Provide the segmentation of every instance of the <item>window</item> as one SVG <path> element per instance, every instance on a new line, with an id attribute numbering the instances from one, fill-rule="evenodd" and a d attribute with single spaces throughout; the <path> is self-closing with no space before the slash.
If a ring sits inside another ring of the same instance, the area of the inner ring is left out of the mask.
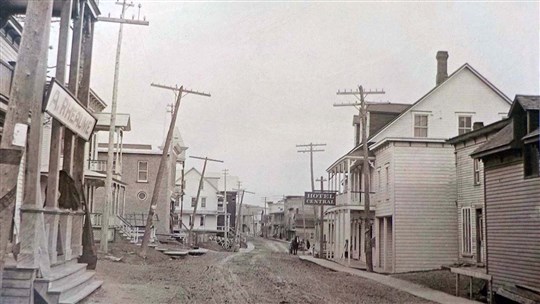
<path id="1" fill-rule="evenodd" d="M 202 197 L 201 200 L 201 207 L 204 208 L 206 207 L 206 197 Z"/>
<path id="2" fill-rule="evenodd" d="M 474 185 L 479 185 L 480 183 L 480 172 L 479 159 L 474 159 L 473 162 L 473 179 Z"/>
<path id="3" fill-rule="evenodd" d="M 191 207 L 195 207 L 196 203 L 196 197 L 192 197 L 191 202 Z"/>
<path id="4" fill-rule="evenodd" d="M 385 168 L 385 172 L 386 184 L 388 188 L 389 182 L 389 165 L 386 165 Z"/>
<path id="5" fill-rule="evenodd" d="M 540 170 L 540 156 L 538 144 L 526 144 L 524 147 L 524 173 L 525 177 L 538 177 Z"/>
<path id="6" fill-rule="evenodd" d="M 138 169 L 137 182 L 148 182 L 148 162 L 146 161 L 138 161 Z"/>
<path id="7" fill-rule="evenodd" d="M 459 116 L 458 119 L 458 135 L 460 135 L 468 132 L 472 130 L 472 117 L 470 116 Z"/>
<path id="8" fill-rule="evenodd" d="M 472 252 L 472 245 L 471 222 L 471 209 L 472 208 L 468 207 L 466 208 L 462 208 L 461 214 L 462 218 L 462 253 L 465 254 L 471 254 Z"/>
<path id="9" fill-rule="evenodd" d="M 200 186 L 200 189 L 203 190 L 204 190 L 204 181 L 203 181 Z"/>
<path id="10" fill-rule="evenodd" d="M 204 226 L 205 218 L 205 216 L 203 215 L 201 215 L 200 220 L 200 226 Z"/>
<path id="11" fill-rule="evenodd" d="M 381 171 L 380 167 L 378 168 L 377 169 L 377 190 L 380 191 L 381 191 Z"/>
<path id="12" fill-rule="evenodd" d="M 414 137 L 427 137 L 428 135 L 428 115 L 426 114 L 415 114 L 414 117 Z"/>

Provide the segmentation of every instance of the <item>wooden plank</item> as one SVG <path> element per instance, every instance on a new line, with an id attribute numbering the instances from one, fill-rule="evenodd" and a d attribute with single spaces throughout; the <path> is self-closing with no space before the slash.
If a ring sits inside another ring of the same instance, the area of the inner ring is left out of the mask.
<path id="1" fill-rule="evenodd" d="M 480 272 L 480 271 L 462 268 L 455 268 L 451 267 L 450 270 L 454 273 L 464 275 L 471 277 L 487 280 L 491 280 L 492 278 L 492 276 L 487 274 L 484 272 Z"/>

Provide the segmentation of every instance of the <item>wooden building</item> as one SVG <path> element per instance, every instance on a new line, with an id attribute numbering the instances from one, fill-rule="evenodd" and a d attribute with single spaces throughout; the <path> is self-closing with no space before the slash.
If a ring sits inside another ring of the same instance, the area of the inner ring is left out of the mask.
<path id="1" fill-rule="evenodd" d="M 474 121 L 481 121 L 488 124 L 501 119 L 508 111 L 510 100 L 499 90 L 471 66 L 467 62 L 449 76 L 447 72 L 447 52 L 438 52 L 436 86 L 414 103 L 397 113 L 389 113 L 386 122 L 377 126 L 377 130 L 370 131 L 367 143 L 369 147 L 371 211 L 373 218 L 373 230 L 365 232 L 363 222 L 364 204 L 362 194 L 364 190 L 362 171 L 362 148 L 364 143 L 360 143 L 328 168 L 329 189 L 338 192 L 337 205 L 325 212 L 329 242 L 326 252 L 327 257 L 350 264 L 352 258 L 364 262 L 364 236 L 372 238 L 374 267 L 378 271 L 391 273 L 434 269 L 457 261 L 458 243 L 456 195 L 456 178 L 454 149 L 446 140 L 463 132 L 471 131 Z M 370 121 L 375 120 L 378 114 L 374 111 L 368 115 Z"/>
<path id="2" fill-rule="evenodd" d="M 517 95 L 510 110 L 508 124 L 472 153 L 473 158 L 481 160 L 484 166 L 485 201 L 486 237 L 487 250 L 486 261 L 487 273 L 492 276 L 495 293 L 521 303 L 528 303 L 524 299 L 540 301 L 540 164 L 539 147 L 540 139 L 539 124 L 540 96 Z"/>
<path id="3" fill-rule="evenodd" d="M 201 177 L 201 173 L 196 168 L 191 168 L 185 173 L 184 180 L 185 185 L 184 190 L 184 199 L 182 208 L 177 208 L 176 212 L 181 215 L 183 226 L 179 231 L 187 232 L 193 223 L 193 231 L 200 235 L 200 240 L 204 240 L 207 236 L 219 234 L 227 228 L 223 225 L 218 226 L 218 215 L 226 216 L 228 215 L 225 208 L 220 200 L 219 182 L 220 175 L 210 173 L 203 178 L 203 180 L 196 213 L 194 213 L 198 189 Z"/>
<path id="4" fill-rule="evenodd" d="M 96 255 L 91 244 L 83 242 L 84 205 L 77 193 L 84 191 L 87 178 L 85 174 L 85 149 L 96 121 L 93 114 L 100 106 L 93 103 L 90 82 L 93 33 L 93 27 L 100 13 L 95 1 L 74 1 L 64 2 L 72 5 L 67 6 L 61 1 L 1 1 L 0 6 L 0 96 L 1 148 L 0 169 L 3 180 L 0 186 L 0 198 L 11 200 L 12 195 L 7 195 L 6 190 L 16 190 L 17 194 L 11 202 L 3 201 L 0 210 L 0 303 L 74 303 L 82 300 L 102 284 L 87 267 L 95 264 Z M 59 39 L 56 81 L 48 81 L 46 76 L 48 44 L 51 16 L 61 17 L 61 29 L 66 35 Z M 24 30 L 10 15 L 27 13 Z M 14 212 L 18 227 L 13 235 L 9 228 L 12 224 Z M 60 98 L 55 100 L 53 96 L 60 96 L 66 111 L 57 111 Z M 70 43 L 74 47 L 69 60 L 65 54 Z M 48 135 L 48 126 L 52 120 L 52 130 L 58 130 L 52 135 Z M 67 71 L 67 61 L 70 61 L 69 82 L 65 79 Z M 17 160 L 9 155 L 25 155 Z M 44 91 L 48 102 L 44 105 Z M 76 123 L 69 117 L 76 117 Z M 62 147 L 64 158 L 60 157 Z M 74 34 L 68 39 L 70 31 Z M 74 27 L 70 30 L 71 20 Z M 16 208 L 17 199 L 20 207 Z"/>
<path id="5" fill-rule="evenodd" d="M 477 159 L 471 158 L 471 153 L 483 144 L 504 127 L 508 124 L 508 120 L 504 119 L 483 127 L 483 122 L 475 122 L 473 126 L 473 130 L 449 139 L 447 142 L 455 147 L 456 188 L 457 192 L 458 240 L 459 251 L 458 254 L 458 262 L 483 267 L 485 264 L 485 258 L 486 250 L 485 246 L 484 203 L 484 170 L 483 163 Z"/>

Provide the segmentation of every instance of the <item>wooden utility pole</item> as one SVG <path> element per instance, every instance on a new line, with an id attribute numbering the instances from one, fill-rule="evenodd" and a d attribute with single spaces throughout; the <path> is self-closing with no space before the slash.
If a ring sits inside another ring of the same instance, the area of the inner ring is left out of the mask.
<path id="1" fill-rule="evenodd" d="M 227 181 L 228 169 L 223 169 L 222 172 L 223 172 L 224 180 L 224 197 L 223 201 L 224 211 L 224 226 L 225 231 L 224 233 L 225 241 L 228 242 L 229 225 L 229 221 L 227 217 L 228 208 L 227 195 Z"/>
<path id="2" fill-rule="evenodd" d="M 59 169 L 60 171 L 61 142 L 64 132 L 64 127 L 59 121 L 51 117 L 52 121 L 51 132 L 51 142 L 49 158 L 49 164 L 46 193 L 46 200 L 48 207 L 57 207 L 58 203 Z M 66 0 L 63 4 L 61 13 L 58 48 L 55 79 L 61 84 L 65 86 L 65 79 L 67 64 L 67 52 L 72 10 L 72 0 Z M 57 230 L 58 228 L 57 220 L 50 228 L 52 230 Z M 56 250 L 56 246 L 52 246 L 51 249 Z M 54 252 L 51 256 L 55 256 Z M 57 240 L 51 240 L 54 242 Z"/>
<path id="3" fill-rule="evenodd" d="M 101 251 L 107 253 L 108 251 L 109 210 L 113 200 L 112 189 L 113 167 L 114 136 L 116 129 L 116 120 L 117 98 L 120 64 L 120 58 L 124 24 L 143 25 L 148 26 L 149 22 L 146 21 L 125 19 L 125 15 L 127 8 L 135 6 L 133 3 L 128 3 L 124 0 L 121 2 L 116 2 L 117 5 L 121 5 L 122 7 L 120 18 L 103 17 L 99 17 L 97 21 L 120 23 L 118 35 L 115 64 L 115 68 L 113 84 L 113 92 L 111 104 L 111 117 L 110 121 L 108 142 L 107 161 L 107 166 L 105 187 L 106 199 L 103 207 L 100 246 Z"/>
<path id="4" fill-rule="evenodd" d="M 312 143 L 308 144 L 304 144 L 296 145 L 296 147 L 304 148 L 308 149 L 296 151 L 299 153 L 309 153 L 310 155 L 310 162 L 311 184 L 311 189 L 313 193 L 315 190 L 315 186 L 314 181 L 315 183 L 313 164 L 313 153 L 316 152 L 323 152 L 326 150 L 322 149 L 314 149 L 314 147 L 326 146 L 326 144 L 315 144 Z M 305 213 L 304 200 L 302 200 L 303 225 L 303 230 L 304 238 L 306 237 L 305 218 L 306 214 Z M 313 208 L 314 214 L 314 218 L 316 221 L 317 217 L 316 212 L 316 208 Z M 317 237 L 317 230 L 318 230 L 315 226 L 316 234 L 316 239 Z M 304 252 L 305 254 L 305 250 L 304 248 Z"/>
<path id="5" fill-rule="evenodd" d="M 238 237 L 241 232 L 240 228 L 243 223 L 242 222 L 242 208 L 244 195 L 246 192 L 252 194 L 256 194 L 253 192 L 251 192 L 241 188 L 241 183 L 242 182 L 238 181 L 238 189 L 233 189 L 237 191 L 238 191 L 240 200 L 239 204 L 239 208 L 237 214 L 236 224 L 235 231 L 236 231 L 234 245 L 235 247 L 238 240 Z M 236 252 L 236 247 L 235 250 Z"/>
<path id="6" fill-rule="evenodd" d="M 190 156 L 190 158 L 199 159 L 204 160 L 203 168 L 201 173 L 201 177 L 199 182 L 194 209 L 192 215 L 192 219 L 190 225 L 189 234 L 190 244 L 193 245 L 195 244 L 193 235 L 193 231 L 195 219 L 196 214 L 199 202 L 200 194 L 201 191 L 203 187 L 205 173 L 208 161 L 218 162 L 223 163 L 223 161 L 221 160 L 211 159 L 207 157 L 204 157 Z"/>
<path id="7" fill-rule="evenodd" d="M 19 49 L 18 60 L 15 70 L 13 80 L 0 146 L 0 281 L 1 286 L 4 266 L 10 234 L 17 187 L 17 178 L 22 156 L 26 148 L 26 154 L 39 159 L 40 142 L 32 142 L 32 135 L 27 148 L 28 122 L 30 116 L 33 126 L 39 126 L 29 131 L 32 133 L 41 133 L 41 108 L 46 77 L 46 69 L 51 18 L 52 14 L 53 1 L 28 1 L 27 6 L 25 28 Z M 39 203 L 34 200 L 38 196 L 24 193 L 24 204 L 34 207 Z M 37 194 L 39 190 L 39 182 L 33 185 L 33 192 Z"/>
<path id="8" fill-rule="evenodd" d="M 365 246 L 366 264 L 368 272 L 373 272 L 372 252 L 371 235 L 372 223 L 371 225 L 370 202 L 370 179 L 368 143 L 367 142 L 367 117 L 368 113 L 367 106 L 365 99 L 366 95 L 379 94 L 384 94 L 384 91 L 364 91 L 363 87 L 359 86 L 357 91 L 352 91 L 337 92 L 338 95 L 354 95 L 360 103 L 334 104 L 334 106 L 353 106 L 359 110 L 359 115 L 361 119 L 362 141 L 361 143 L 363 147 L 363 163 L 362 168 L 364 183 L 364 216 L 363 218 L 365 230 L 364 242 Z M 350 187 L 350 182 L 347 186 Z"/>
<path id="9" fill-rule="evenodd" d="M 323 246 L 324 238 L 324 234 L 323 236 L 324 228 L 324 207 L 322 204 L 320 207 L 320 211 L 319 232 L 320 230 L 319 237 L 319 258 L 322 258 L 323 254 L 324 244 Z M 328 180 L 321 176 L 320 179 L 315 180 L 320 182 L 320 193 L 324 192 L 324 190 L 323 183 Z"/>
<path id="10" fill-rule="evenodd" d="M 267 237 L 267 229 L 268 229 L 266 221 L 267 215 L 267 197 L 264 197 L 264 211 L 261 222 L 262 222 L 262 229 L 261 227 L 262 235 L 263 237 Z"/>
<path id="11" fill-rule="evenodd" d="M 191 94 L 209 97 L 211 96 L 210 94 L 184 89 L 182 85 L 180 88 L 151 83 L 151 86 L 171 90 L 176 94 L 176 101 L 172 117 L 164 147 L 155 183 L 151 200 L 146 224 L 140 251 L 139 256 L 146 258 L 147 245 L 150 239 L 151 228 L 153 224 L 153 219 L 158 199 L 164 172 L 165 172 L 167 161 L 167 157 L 172 139 L 174 129 L 182 97 L 188 94 Z"/>

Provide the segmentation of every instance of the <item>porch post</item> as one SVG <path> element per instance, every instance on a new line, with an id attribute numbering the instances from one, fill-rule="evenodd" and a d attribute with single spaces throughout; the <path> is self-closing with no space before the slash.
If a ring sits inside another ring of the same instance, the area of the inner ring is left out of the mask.
<path id="1" fill-rule="evenodd" d="M 351 250 L 351 212 L 350 208 L 349 208 L 346 214 L 346 239 L 347 240 L 346 245 L 346 250 L 348 253 L 347 258 L 349 267 L 350 266 Z M 350 189 L 349 185 L 348 188 Z M 347 183 L 350 184 L 350 183 L 351 182 Z M 350 195 L 350 190 L 349 193 Z"/>
<path id="2" fill-rule="evenodd" d="M 351 164 L 350 159 L 347 159 L 347 171 L 345 187 L 347 192 L 347 204 L 350 205 L 351 205 L 352 201 L 351 186 L 351 178 L 350 174 Z M 349 241 L 350 243 L 350 240 Z"/>
<path id="3" fill-rule="evenodd" d="M 384 229 L 383 233 L 384 239 L 383 237 L 384 244 L 384 248 L 383 246 L 384 252 L 384 269 L 387 270 L 388 268 L 388 227 L 388 222 L 389 218 L 388 217 L 384 217 Z"/>
<path id="4" fill-rule="evenodd" d="M 360 233 L 361 237 L 359 238 L 361 239 L 360 246 L 360 252 L 363 253 L 365 252 L 365 226 L 362 220 L 362 224 L 360 228 Z M 362 254 L 361 257 L 360 261 L 366 262 L 365 255 L 366 254 Z M 365 210 L 364 211 L 365 213 Z"/>

